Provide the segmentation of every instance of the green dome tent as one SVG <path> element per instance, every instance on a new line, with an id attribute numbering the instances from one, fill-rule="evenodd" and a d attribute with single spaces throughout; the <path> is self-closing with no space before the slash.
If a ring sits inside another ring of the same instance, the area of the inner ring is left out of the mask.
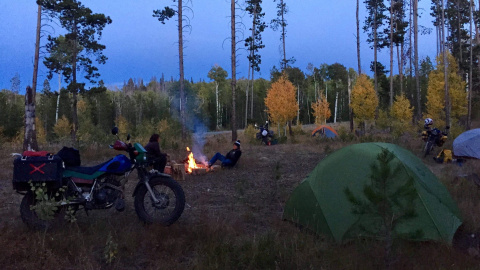
<path id="1" fill-rule="evenodd" d="M 367 217 L 353 213 L 353 205 L 347 198 L 345 191 L 348 187 L 355 197 L 366 200 L 363 190 L 366 185 L 371 183 L 371 164 L 377 161 L 377 156 L 384 148 L 395 155 L 390 164 L 395 167 L 400 165 L 401 169 L 397 173 L 391 182 L 396 183 L 404 183 L 411 177 L 414 182 L 415 195 L 414 206 L 416 216 L 398 224 L 395 228 L 395 233 L 403 235 L 411 235 L 410 240 L 433 240 L 451 243 L 454 234 L 461 223 L 459 210 L 445 187 L 420 159 L 410 152 L 396 145 L 385 143 L 363 143 L 348 146 L 333 153 L 320 162 L 307 178 L 294 190 L 285 206 L 284 213 L 284 219 L 290 220 L 321 234 L 329 236 L 341 243 L 346 240 L 356 238 L 360 235 L 368 235 L 367 231 L 374 231 L 371 220 Z M 422 231 L 413 238 L 413 232 Z M 375 232 L 368 236 L 376 236 Z"/>

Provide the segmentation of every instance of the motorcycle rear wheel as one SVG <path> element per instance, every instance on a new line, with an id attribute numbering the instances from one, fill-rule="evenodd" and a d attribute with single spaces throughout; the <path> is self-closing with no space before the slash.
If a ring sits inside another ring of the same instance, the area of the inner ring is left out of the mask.
<path id="1" fill-rule="evenodd" d="M 145 185 L 140 186 L 135 197 L 134 203 L 136 212 L 139 218 L 144 222 L 148 224 L 157 223 L 166 226 L 173 224 L 182 215 L 185 205 L 185 197 L 183 189 L 176 181 L 169 177 L 155 177 L 150 180 L 149 184 L 156 197 L 159 202 L 155 203 L 148 190 Z"/>
<path id="2" fill-rule="evenodd" d="M 39 230 L 43 230 L 48 229 L 60 223 L 64 220 L 63 218 L 65 214 L 65 207 L 59 205 L 58 209 L 50 220 L 43 219 L 38 216 L 35 210 L 31 209 L 31 206 L 34 206 L 36 203 L 35 196 L 33 192 L 29 191 L 24 196 L 21 202 L 20 207 L 20 212 L 22 220 L 27 226 L 33 229 Z"/>

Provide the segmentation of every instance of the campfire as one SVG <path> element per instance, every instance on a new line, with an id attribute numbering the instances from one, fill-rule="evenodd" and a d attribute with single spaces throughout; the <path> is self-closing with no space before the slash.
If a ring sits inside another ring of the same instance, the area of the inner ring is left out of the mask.
<path id="1" fill-rule="evenodd" d="M 191 151 L 189 147 L 187 147 L 186 150 L 188 154 L 188 156 L 186 160 L 185 161 L 185 168 L 187 173 L 192 174 L 203 174 L 209 171 L 209 169 L 206 165 L 202 163 L 197 161 L 194 157 L 194 155 L 192 151 Z"/>
<path id="2" fill-rule="evenodd" d="M 201 175 L 211 171 L 214 171 L 220 169 L 220 165 L 215 165 L 209 168 L 206 166 L 206 162 L 204 161 L 206 157 L 202 156 L 199 161 L 195 158 L 193 153 L 188 146 L 186 149 L 187 153 L 187 157 L 183 161 L 182 163 L 176 163 L 174 160 L 171 166 L 165 166 L 165 173 L 170 174 L 176 180 L 185 180 L 185 174 L 196 175 Z"/>

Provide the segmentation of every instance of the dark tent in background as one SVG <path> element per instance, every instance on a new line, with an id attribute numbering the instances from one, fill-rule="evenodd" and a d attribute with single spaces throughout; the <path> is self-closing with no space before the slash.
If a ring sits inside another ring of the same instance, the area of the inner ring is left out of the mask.
<path id="1" fill-rule="evenodd" d="M 454 140 L 453 145 L 453 152 L 455 156 L 460 157 L 466 157 L 480 159 L 480 129 L 472 129 L 461 134 Z"/>
<path id="2" fill-rule="evenodd" d="M 325 125 L 321 125 L 314 130 L 312 132 L 312 136 L 314 136 L 318 135 L 319 137 L 334 138 L 338 136 L 338 133 L 331 127 Z"/>
<path id="3" fill-rule="evenodd" d="M 457 229 L 461 224 L 460 214 L 456 204 L 445 187 L 420 159 L 407 150 L 396 145 L 385 143 L 363 143 L 347 146 L 333 153 L 320 162 L 310 174 L 293 192 L 285 206 L 283 218 L 299 224 L 317 233 L 331 237 L 339 243 L 362 236 L 377 237 L 377 227 L 372 227 L 372 216 L 355 214 L 352 212 L 354 207 L 345 194 L 345 189 L 349 189 L 355 197 L 365 199 L 364 189 L 366 185 L 371 183 L 371 165 L 377 161 L 377 156 L 385 148 L 395 156 L 390 164 L 395 167 L 401 168 L 388 183 L 394 183 L 386 189 L 393 191 L 411 178 L 414 182 L 414 189 L 415 193 L 414 206 L 416 216 L 397 225 L 394 229 L 397 235 L 412 235 L 410 240 L 432 240 L 450 243 Z M 364 232 L 359 228 L 368 228 Z M 413 233 L 419 231 L 423 232 L 420 234 Z"/>

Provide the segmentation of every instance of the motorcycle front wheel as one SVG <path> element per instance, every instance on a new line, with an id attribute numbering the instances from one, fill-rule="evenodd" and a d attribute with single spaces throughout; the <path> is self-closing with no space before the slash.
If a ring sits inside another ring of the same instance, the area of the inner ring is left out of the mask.
<path id="1" fill-rule="evenodd" d="M 169 177 L 155 177 L 149 180 L 149 184 L 154 194 L 155 198 L 152 198 L 151 194 L 145 185 L 140 186 L 136 194 L 134 203 L 136 212 L 139 218 L 144 222 L 149 224 L 156 223 L 166 226 L 168 226 L 177 221 L 183 212 L 185 205 L 185 197 L 183 189 L 176 181 Z"/>

